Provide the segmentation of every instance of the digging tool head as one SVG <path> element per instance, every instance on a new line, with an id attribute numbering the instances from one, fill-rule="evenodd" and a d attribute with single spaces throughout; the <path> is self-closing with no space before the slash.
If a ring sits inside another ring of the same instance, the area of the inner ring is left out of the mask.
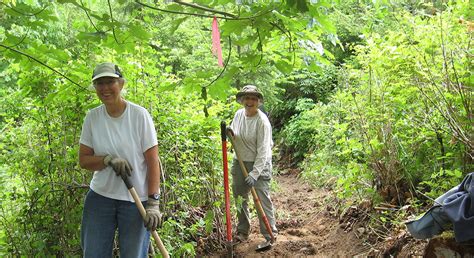
<path id="1" fill-rule="evenodd" d="M 266 241 L 258 245 L 257 246 L 255 250 L 256 251 L 260 252 L 261 251 L 265 251 L 271 249 L 272 245 L 272 244 L 271 240 L 266 240 Z"/>
<path id="2" fill-rule="evenodd" d="M 227 255 L 225 256 L 228 258 L 232 258 L 233 256 L 233 242 L 231 241 L 227 241 L 229 242 L 226 242 Z"/>

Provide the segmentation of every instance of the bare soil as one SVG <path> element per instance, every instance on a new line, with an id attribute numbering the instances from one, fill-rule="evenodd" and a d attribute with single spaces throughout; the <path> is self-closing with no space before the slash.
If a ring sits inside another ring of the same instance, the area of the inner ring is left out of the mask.
<path id="1" fill-rule="evenodd" d="M 429 240 L 417 240 L 410 236 L 404 225 L 393 225 L 389 228 L 373 221 L 378 212 L 384 212 L 384 207 L 373 207 L 368 201 L 359 203 L 359 206 L 351 206 L 341 205 L 330 189 L 312 187 L 298 177 L 299 173 L 296 169 L 284 169 L 282 174 L 275 176 L 276 186 L 272 191 L 272 200 L 275 206 L 278 231 L 277 240 L 269 250 L 256 252 L 257 245 L 263 243 L 264 239 L 259 231 L 258 218 L 254 215 L 251 222 L 251 233 L 248 240 L 233 247 L 233 257 L 474 257 L 474 240 L 470 243 L 462 245 L 454 241 L 453 231 L 447 231 Z M 222 249 L 215 252 L 206 252 L 205 241 L 201 241 L 201 248 L 198 256 L 215 257 L 227 257 L 227 251 Z"/>
<path id="2" fill-rule="evenodd" d="M 355 255 L 369 251 L 368 250 L 354 232 L 347 232 L 339 225 L 339 219 L 330 212 L 324 204 L 325 200 L 328 196 L 328 191 L 321 189 L 314 189 L 297 178 L 296 174 L 288 174 L 275 177 L 279 187 L 273 193 L 272 197 L 276 211 L 278 234 L 276 242 L 270 250 L 263 252 L 255 252 L 256 245 L 264 241 L 264 239 L 259 232 L 257 218 L 253 220 L 252 230 L 249 240 L 234 247 L 234 254 L 238 256 L 284 256 L 293 257 L 298 256 L 319 255 L 324 256 L 328 254 L 335 255 Z"/>
<path id="3" fill-rule="evenodd" d="M 341 214 L 337 210 L 333 193 L 328 189 L 314 188 L 298 178 L 298 172 L 290 169 L 284 174 L 273 177 L 278 186 L 272 192 L 272 200 L 275 206 L 278 231 L 277 240 L 269 251 L 258 252 L 254 249 L 265 240 L 259 231 L 257 217 L 252 218 L 252 229 L 248 240 L 234 246 L 233 253 L 235 257 L 266 257 L 270 256 L 287 257 L 303 257 L 314 256 L 318 257 L 337 256 L 358 256 L 362 257 L 371 256 L 421 256 L 427 241 L 415 241 L 405 232 L 395 232 L 382 241 L 371 241 L 369 232 L 365 227 L 367 220 L 357 208 L 350 209 Z M 209 256 L 226 256 L 226 250 L 222 250 Z"/>

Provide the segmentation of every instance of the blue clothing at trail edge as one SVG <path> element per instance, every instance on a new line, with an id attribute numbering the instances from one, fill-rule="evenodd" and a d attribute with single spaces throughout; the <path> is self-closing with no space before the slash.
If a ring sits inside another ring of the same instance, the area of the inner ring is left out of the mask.
<path id="1" fill-rule="evenodd" d="M 420 239 L 425 239 L 430 238 L 443 232 L 444 231 L 453 227 L 456 242 L 464 242 L 474 239 L 474 173 L 469 173 L 459 185 L 454 187 L 439 197 L 435 201 L 436 205 L 430 208 L 421 218 L 407 222 L 406 225 L 408 230 L 413 237 Z"/>

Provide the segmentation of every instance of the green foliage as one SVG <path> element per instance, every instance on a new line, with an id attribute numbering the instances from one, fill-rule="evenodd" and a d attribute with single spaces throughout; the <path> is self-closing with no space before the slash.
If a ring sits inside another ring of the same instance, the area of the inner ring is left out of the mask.
<path id="1" fill-rule="evenodd" d="M 78 232 L 82 206 L 77 204 L 82 202 L 84 191 L 80 182 L 81 174 L 76 167 L 77 153 L 77 147 L 74 147 L 81 119 L 79 113 L 75 112 L 73 98 L 67 101 L 58 99 L 55 105 L 44 105 L 44 99 L 38 99 L 37 103 L 27 96 L 29 92 L 24 93 L 8 95 L 9 100 L 18 103 L 17 108 L 9 108 L 9 102 L 1 103 L 7 114 L 7 119 L 3 126 L 1 141 L 6 144 L 1 148 L 11 155 L 1 155 L 1 163 L 5 165 L 1 175 L 9 180 L 2 182 L 2 209 L 1 216 L 5 231 L 3 241 L 9 244 L 4 252 L 19 255 L 31 256 L 40 252 L 46 254 L 57 255 L 63 253 L 74 253 L 79 249 Z M 68 122 L 60 119 L 68 115 L 72 119 Z M 57 105 L 62 105 L 69 108 L 59 108 Z M 9 112 L 17 112 L 10 116 Z"/>
<path id="2" fill-rule="evenodd" d="M 285 128 L 281 135 L 283 142 L 282 147 L 287 146 L 291 147 L 291 152 L 295 159 L 299 159 L 303 158 L 306 153 L 308 153 L 313 145 L 311 141 L 312 136 L 317 133 L 314 127 L 312 118 L 312 114 L 304 112 L 302 114 L 293 117 Z M 297 101 L 296 110 L 300 111 L 304 111 L 304 108 L 309 108 L 314 105 L 311 99 L 299 99 Z"/>
<path id="3" fill-rule="evenodd" d="M 439 172 L 432 173 L 430 178 L 420 183 L 420 187 L 422 190 L 424 186 L 430 190 L 425 194 L 433 199 L 435 199 L 440 196 L 455 186 L 459 185 L 464 177 L 463 173 L 459 170 L 455 169 L 456 170 L 444 170 L 441 168 Z"/>
<path id="4" fill-rule="evenodd" d="M 407 193 L 417 190 L 434 197 L 454 184 L 473 168 L 472 117 L 472 34 L 469 30 L 471 10 L 466 1 L 440 3 L 369 1 L 263 1 L 199 0 L 189 5 L 123 1 L 83 1 L 66 0 L 57 2 L 31 1 L 3 1 L 0 6 L 0 138 L 0 256 L 80 256 L 79 233 L 83 197 L 87 190 L 91 175 L 77 166 L 78 140 L 85 112 L 100 103 L 89 89 L 91 68 L 98 62 L 111 61 L 119 63 L 127 79 L 125 98 L 147 108 L 155 121 L 164 173 L 162 206 L 166 220 L 160 234 L 168 250 L 175 256 L 196 256 L 201 238 L 216 248 L 223 247 L 217 228 L 223 225 L 223 216 L 219 126 L 220 120 L 230 121 L 238 106 L 231 97 L 243 84 L 255 84 L 262 89 L 279 144 L 287 156 L 292 153 L 295 162 L 304 159 L 302 176 L 314 184 L 334 186 L 340 198 L 374 199 L 403 205 Z M 218 67 L 211 51 L 211 22 L 214 15 L 218 16 L 225 68 Z"/>
<path id="5" fill-rule="evenodd" d="M 398 15 L 393 13 L 384 19 L 386 27 L 368 31 L 365 44 L 354 47 L 356 55 L 345 64 L 339 82 L 341 90 L 335 93 L 326 104 L 315 105 L 313 109 L 304 111 L 286 125 L 283 131 L 288 142 L 311 150 L 304 163 L 304 177 L 318 184 L 336 185 L 341 197 L 358 196 L 373 196 L 376 190 L 383 201 L 401 205 L 418 189 L 433 197 L 457 184 L 465 173 L 472 171 L 472 140 L 463 137 L 472 134 L 472 111 L 468 107 L 472 102 L 472 85 L 469 81 L 471 66 L 467 53 L 471 36 L 458 18 L 466 9 L 465 3 L 457 3 L 432 16 L 416 15 L 401 11 Z M 397 24 L 396 28 L 390 24 Z"/>
<path id="6" fill-rule="evenodd" d="M 0 122 L 1 206 L 0 255 L 29 256 L 43 255 L 68 256 L 80 254 L 79 241 L 79 229 L 83 196 L 87 190 L 91 175 L 77 167 L 78 140 L 83 118 L 87 110 L 100 104 L 89 90 L 91 69 L 97 62 L 112 61 L 120 65 L 127 79 L 126 98 L 147 108 L 153 116 L 159 136 L 160 153 L 165 169 L 163 203 L 165 214 L 170 220 L 162 232 L 167 247 L 177 256 L 194 256 L 197 239 L 215 233 L 215 225 L 222 224 L 222 192 L 220 178 L 221 163 L 218 131 L 220 119 L 230 120 L 237 106 L 227 98 L 246 82 L 259 85 L 271 100 L 271 86 L 281 73 L 307 65 L 309 70 L 318 67 L 312 63 L 299 61 L 302 55 L 313 61 L 324 62 L 324 57 L 318 52 L 308 48 L 310 42 L 319 42 L 318 36 L 325 30 L 332 30 L 323 11 L 329 6 L 327 2 L 288 1 L 283 3 L 235 3 L 231 1 L 197 1 L 190 6 L 177 3 L 148 5 L 137 1 L 84 1 L 68 0 L 55 2 L 23 2 L 9 1 L 0 3 L 0 79 L 1 87 Z M 217 67 L 215 58 L 211 53 L 211 23 L 213 15 L 219 16 L 225 69 Z M 190 210 L 195 207 L 203 207 L 207 214 L 184 227 L 187 222 L 184 215 L 173 217 L 175 211 Z M 243 19 L 225 19 L 211 9 L 228 11 L 227 18 L 235 16 Z M 321 21 L 319 26 L 308 26 L 315 16 Z M 299 40 L 307 42 L 305 46 L 296 45 Z M 202 5 L 212 11 L 203 11 Z"/>
<path id="7" fill-rule="evenodd" d="M 276 84 L 278 91 L 276 95 L 278 99 L 277 103 L 272 103 L 272 107 L 270 111 L 274 124 L 275 129 L 278 130 L 292 118 L 303 111 L 311 108 L 311 102 L 315 103 L 320 102 L 326 103 L 329 97 L 335 90 L 337 86 L 337 68 L 333 66 L 324 66 L 322 70 L 317 73 L 304 70 L 296 71 L 285 80 Z"/>
<path id="8" fill-rule="evenodd" d="M 158 131 L 160 151 L 165 170 L 163 210 L 172 223 L 163 229 L 163 237 L 169 248 L 176 256 L 195 256 L 196 240 L 215 233 L 215 225 L 222 224 L 221 190 L 218 128 L 221 119 L 230 120 L 237 106 L 227 98 L 245 83 L 257 84 L 271 100 L 273 82 L 283 73 L 307 64 L 309 70 L 319 67 L 314 62 L 325 62 L 321 53 L 308 48 L 324 30 L 332 30 L 322 11 L 329 6 L 326 2 L 289 1 L 282 4 L 236 4 L 232 1 L 198 1 L 194 3 L 226 12 L 244 19 L 219 19 L 225 68 L 216 67 L 216 59 L 211 53 L 211 37 L 210 28 L 213 12 L 204 11 L 198 6 L 188 6 L 177 3 L 149 5 L 128 1 L 93 2 L 69 0 L 56 2 L 5 2 L 0 5 L 0 17 L 3 21 L 0 27 L 0 82 L 5 86 L 0 89 L 1 105 L 0 121 L 1 135 L 1 175 L 2 203 L 0 241 L 2 255 L 32 256 L 41 255 L 67 256 L 80 254 L 79 241 L 79 229 L 83 197 L 88 187 L 91 174 L 77 168 L 77 146 L 82 120 L 87 110 L 100 104 L 89 90 L 91 69 L 97 62 L 112 61 L 120 65 L 127 79 L 126 98 L 147 108 L 153 116 Z M 195 207 L 203 207 L 207 213 L 186 227 L 185 217 L 173 218 L 174 211 L 189 210 Z M 307 26 L 315 16 L 322 22 L 317 26 Z M 302 63 L 298 57 L 305 56 L 312 62 Z M 297 41 L 306 41 L 305 45 L 297 45 Z"/>
<path id="9" fill-rule="evenodd" d="M 295 72 L 281 83 L 276 84 L 278 91 L 276 95 L 278 101 L 273 102 L 270 112 L 270 117 L 273 123 L 275 132 L 280 140 L 279 144 L 283 155 L 289 155 L 292 159 L 292 164 L 303 159 L 305 154 L 311 151 L 313 144 L 311 140 L 312 135 L 316 134 L 313 125 L 314 119 L 313 114 L 304 111 L 311 110 L 317 103 L 326 103 L 329 97 L 335 90 L 337 86 L 337 69 L 333 66 L 325 66 L 321 73 L 315 73 L 304 70 Z"/>

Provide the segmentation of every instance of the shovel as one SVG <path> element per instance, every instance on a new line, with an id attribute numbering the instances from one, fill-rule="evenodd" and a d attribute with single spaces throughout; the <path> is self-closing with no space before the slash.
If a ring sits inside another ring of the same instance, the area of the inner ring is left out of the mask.
<path id="1" fill-rule="evenodd" d="M 122 178 L 129 191 L 132 196 L 139 211 L 143 219 L 145 219 L 146 215 L 146 211 L 142 204 L 140 199 L 136 191 L 127 176 L 122 176 Z M 169 255 L 160 238 L 155 229 L 151 233 L 155 241 L 155 242 L 159 249 L 163 257 L 168 258 L 169 258 Z"/>
<path id="2" fill-rule="evenodd" d="M 260 200 L 258 196 L 254 187 L 251 187 L 251 191 L 254 201 L 254 203 L 257 209 L 258 213 L 262 219 L 264 223 L 268 233 L 270 234 L 271 240 L 258 245 L 256 249 L 254 250 L 258 251 L 262 251 L 270 249 L 275 241 L 275 236 L 274 238 L 273 232 L 270 225 L 265 213 L 262 208 Z M 240 166 L 245 179 L 248 175 L 248 173 L 246 168 L 241 158 L 240 158 L 238 150 L 237 150 L 235 145 L 233 139 L 234 134 L 231 128 L 227 128 L 226 133 L 231 143 Z"/>
<path id="3" fill-rule="evenodd" d="M 224 187 L 225 201 L 226 223 L 227 237 L 226 235 L 227 244 L 226 242 L 227 253 L 227 257 L 233 257 L 232 233 L 232 229 L 230 209 L 230 197 L 229 193 L 228 170 L 227 150 L 226 133 L 226 124 L 223 120 L 221 123 L 221 128 L 222 150 L 223 159 L 224 181 Z"/>

